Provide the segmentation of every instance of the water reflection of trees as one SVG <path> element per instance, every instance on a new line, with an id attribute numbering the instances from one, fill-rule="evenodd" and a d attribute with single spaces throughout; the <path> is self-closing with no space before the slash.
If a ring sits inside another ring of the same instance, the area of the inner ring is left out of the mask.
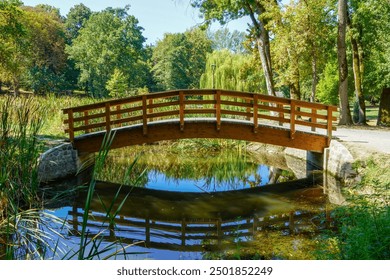
<path id="1" fill-rule="evenodd" d="M 267 172 L 259 173 L 259 163 L 250 155 L 241 150 L 237 149 L 214 151 L 210 151 L 206 153 L 192 152 L 178 153 L 164 146 L 162 149 L 147 147 L 143 149 L 139 147 L 135 149 L 124 149 L 116 151 L 112 151 L 112 155 L 108 158 L 105 169 L 99 176 L 99 179 L 117 183 L 132 184 L 138 177 L 139 181 L 138 185 L 144 187 L 154 178 L 163 174 L 166 179 L 166 184 L 178 184 L 180 180 L 191 180 L 195 182 L 200 189 L 208 192 L 215 191 L 219 189 L 228 189 L 233 190 L 244 186 L 251 187 L 263 185 L 269 183 L 274 183 L 295 179 L 294 174 L 274 167 L 270 168 L 263 166 L 263 168 L 268 168 L 268 176 L 264 176 Z M 137 163 L 133 166 L 131 174 L 127 174 L 127 170 L 138 156 Z"/>

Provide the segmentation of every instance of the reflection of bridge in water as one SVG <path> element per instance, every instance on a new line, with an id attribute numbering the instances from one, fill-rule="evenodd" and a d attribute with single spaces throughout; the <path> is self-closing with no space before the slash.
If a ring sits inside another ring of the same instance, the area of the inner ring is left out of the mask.
<path id="1" fill-rule="evenodd" d="M 291 204 L 283 194 L 291 194 L 298 192 L 300 196 L 319 197 L 320 204 L 325 205 L 325 200 L 322 188 L 307 188 L 309 182 L 313 183 L 311 179 L 304 179 L 291 182 L 237 191 L 215 193 L 211 194 L 169 192 L 135 188 L 131 189 L 125 187 L 120 190 L 113 209 L 117 208 L 127 194 L 131 191 L 131 194 L 121 210 L 110 224 L 101 201 L 107 206 L 118 191 L 118 185 L 99 182 L 96 188 L 101 200 L 97 199 L 92 202 L 90 216 L 87 228 L 91 234 L 100 233 L 108 242 L 120 239 L 122 243 L 131 244 L 141 241 L 140 245 L 149 248 L 189 252 L 212 251 L 223 248 L 239 238 L 241 243 L 254 238 L 259 231 L 278 231 L 284 234 L 307 233 L 313 233 L 326 226 L 329 218 L 325 210 L 297 210 L 292 207 L 285 211 L 285 206 Z M 83 197 L 73 205 L 73 210 L 69 212 L 70 220 L 75 234 L 80 230 L 83 213 Z M 102 229 L 110 229 L 101 233 Z"/>

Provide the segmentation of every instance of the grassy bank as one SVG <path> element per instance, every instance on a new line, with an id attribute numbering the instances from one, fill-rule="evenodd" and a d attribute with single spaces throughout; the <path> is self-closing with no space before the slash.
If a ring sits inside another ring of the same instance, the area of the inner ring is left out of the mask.
<path id="1" fill-rule="evenodd" d="M 376 155 L 366 161 L 356 164 L 356 168 L 362 176 L 361 182 L 353 185 L 345 189 L 346 195 L 349 205 L 337 208 L 333 213 L 333 218 L 337 226 L 337 230 L 321 236 L 321 245 L 318 251 L 318 258 L 325 259 L 346 259 L 350 260 L 359 259 L 369 260 L 390 259 L 390 163 L 390 159 L 388 155 Z"/>

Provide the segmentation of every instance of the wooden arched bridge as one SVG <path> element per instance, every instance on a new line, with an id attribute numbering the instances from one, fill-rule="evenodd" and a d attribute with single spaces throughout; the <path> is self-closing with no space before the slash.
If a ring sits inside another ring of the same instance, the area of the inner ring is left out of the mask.
<path id="1" fill-rule="evenodd" d="M 176 90 L 174 91 L 160 92 L 101 102 L 94 104 L 64 109 L 66 129 L 70 140 L 79 152 L 95 152 L 99 150 L 105 134 L 109 131 L 115 131 L 115 137 L 111 148 L 116 148 L 165 140 L 170 140 L 190 138 L 217 138 L 241 140 L 271 144 L 295 148 L 322 153 L 324 149 L 329 146 L 334 128 L 332 122 L 337 120 L 332 114 L 338 109 L 334 106 L 326 105 L 253 93 L 221 90 Z"/>

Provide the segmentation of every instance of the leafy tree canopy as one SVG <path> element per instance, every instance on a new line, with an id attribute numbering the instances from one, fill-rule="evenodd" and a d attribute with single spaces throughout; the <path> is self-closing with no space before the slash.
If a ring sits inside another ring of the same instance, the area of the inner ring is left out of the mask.
<path id="1" fill-rule="evenodd" d="M 78 37 L 73 40 L 73 44 L 66 49 L 69 56 L 75 61 L 76 67 L 81 71 L 79 82 L 86 85 L 91 94 L 97 96 L 104 96 L 108 94 L 106 85 L 114 73 L 115 69 L 124 73 L 128 78 L 129 87 L 137 87 L 137 77 L 138 74 L 136 70 L 140 60 L 143 59 L 144 50 L 143 43 L 146 41 L 142 34 L 143 28 L 138 25 L 138 20 L 133 16 L 127 14 L 128 6 L 123 9 L 114 9 L 110 8 L 101 12 L 92 14 L 88 21 L 85 22 L 84 28 L 80 29 Z"/>
<path id="2" fill-rule="evenodd" d="M 158 84 L 159 90 L 181 89 L 198 88 L 200 77 L 204 71 L 206 62 L 206 54 L 211 52 L 211 42 L 207 37 L 205 31 L 198 29 L 193 29 L 183 33 L 169 34 L 165 34 L 163 39 L 158 41 L 153 51 L 153 71 L 154 77 Z"/>

